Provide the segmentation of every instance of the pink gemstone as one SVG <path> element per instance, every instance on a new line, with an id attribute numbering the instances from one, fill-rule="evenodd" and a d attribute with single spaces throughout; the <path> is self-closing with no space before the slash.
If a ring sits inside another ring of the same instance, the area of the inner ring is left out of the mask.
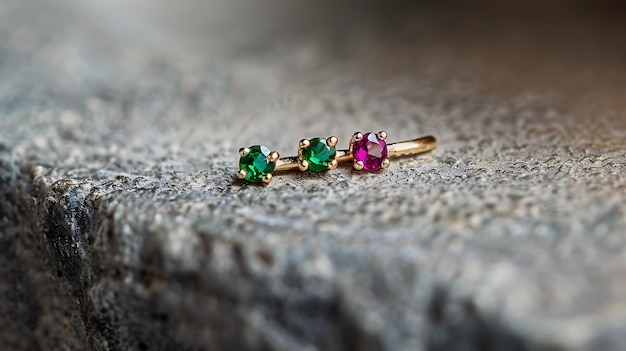
<path id="1" fill-rule="evenodd" d="M 377 170 L 381 168 L 383 160 L 387 158 L 388 154 L 387 146 L 385 141 L 379 139 L 375 133 L 366 133 L 360 141 L 356 141 L 353 146 L 353 155 L 355 160 L 364 162 L 364 170 Z"/>

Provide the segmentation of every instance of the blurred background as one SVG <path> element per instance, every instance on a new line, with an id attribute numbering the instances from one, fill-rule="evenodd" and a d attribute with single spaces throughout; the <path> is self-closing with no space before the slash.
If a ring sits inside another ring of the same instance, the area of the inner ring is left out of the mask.
<path id="1" fill-rule="evenodd" d="M 45 57 L 48 62 L 67 73 L 67 80 L 78 81 L 97 77 L 97 72 L 80 71 L 80 67 L 90 66 L 90 61 L 109 61 L 127 55 L 157 66 L 160 60 L 179 63 L 181 67 L 206 67 L 212 64 L 245 60 L 277 65 L 277 72 L 313 71 L 331 66 L 348 68 L 359 76 L 408 77 L 426 72 L 478 82 L 486 89 L 503 93 L 539 93 L 556 91 L 580 101 L 591 97 L 613 104 L 624 92 L 626 49 L 624 16 L 626 7 L 623 2 L 606 0 L 504 1 L 478 0 L 463 1 L 353 0 L 334 1 L 330 0 L 261 0 L 257 1 L 201 0 L 185 0 L 173 2 L 141 0 L 95 0 L 78 3 L 66 0 L 3 0 L 2 21 L 3 47 L 15 46 L 24 51 L 41 49 L 42 44 L 66 49 L 55 57 Z M 97 48 L 96 53 L 88 52 L 86 48 Z"/>
<path id="2" fill-rule="evenodd" d="M 398 139 L 413 138 L 417 132 L 437 134 L 443 146 L 462 147 L 465 140 L 481 138 L 494 143 L 494 150 L 524 144 L 529 136 L 519 135 L 519 123 L 537 123 L 537 136 L 578 139 L 593 130 L 591 138 L 600 143 L 620 138 L 626 126 L 624 115 L 626 88 L 626 7 L 620 1 L 493 1 L 271 0 L 185 0 L 174 2 L 139 0 L 95 0 L 77 3 L 69 0 L 1 0 L 0 25 L 0 106 L 11 112 L 21 107 L 29 111 L 29 122 L 9 125 L 17 139 L 30 140 L 31 125 L 36 124 L 48 130 L 38 140 L 36 153 L 29 144 L 14 147 L 15 154 L 26 157 L 29 149 L 49 163 L 71 165 L 81 158 L 67 156 L 79 148 L 94 147 L 90 152 L 126 159 L 157 160 L 167 157 L 199 169 L 233 164 L 231 150 L 260 141 L 280 150 L 293 150 L 293 141 L 275 130 L 276 125 L 300 135 L 326 135 L 330 123 L 340 140 L 347 139 L 357 125 L 364 129 L 389 128 Z M 510 116 L 495 101 L 520 107 L 533 99 L 553 112 Z M 506 129 L 490 130 L 492 120 L 505 121 Z M 112 145 L 106 153 L 98 149 L 100 144 Z M 59 125 L 63 132 L 56 133 L 52 125 Z M 513 144 L 511 135 L 521 138 Z"/>
<path id="3" fill-rule="evenodd" d="M 199 120 L 183 133 L 185 141 L 197 141 L 196 147 L 203 147 L 204 137 L 210 130 L 220 133 L 236 127 L 246 128 L 246 123 L 235 123 L 236 117 L 251 118 L 250 111 L 256 108 L 258 119 L 268 125 L 276 115 L 286 121 L 284 126 L 300 133 L 326 133 L 323 127 L 315 128 L 312 114 L 300 103 L 313 101 L 306 96 L 347 94 L 350 86 L 382 85 L 388 94 L 421 96 L 425 90 L 446 92 L 460 99 L 466 99 L 468 90 L 484 96 L 502 97 L 548 96 L 568 114 L 576 115 L 577 123 L 594 123 L 599 116 L 616 124 L 607 129 L 621 128 L 626 90 L 625 6 L 620 1 L 474 1 L 286 0 L 233 1 L 227 0 L 185 0 L 174 2 L 139 0 L 95 0 L 79 3 L 67 0 L 2 0 L 0 27 L 0 71 L 6 82 L 0 89 L 5 105 L 32 98 L 37 103 L 58 95 L 65 106 L 77 109 L 126 99 L 130 109 L 141 96 L 164 101 L 168 96 L 180 103 L 177 107 L 158 107 L 172 121 L 178 117 Z M 341 133 L 351 133 L 352 125 L 360 119 L 347 102 L 334 111 Z M 283 138 L 275 137 L 272 128 L 260 128 L 256 134 L 280 148 L 291 148 Z M 127 120 L 137 119 L 137 125 L 166 118 L 153 113 L 126 113 Z M 236 138 L 219 149 L 208 147 L 207 152 L 224 151 L 250 142 L 248 137 Z M 415 119 L 381 112 L 381 119 L 407 119 L 401 123 L 413 123 Z M 295 118 L 283 119 L 281 112 L 297 116 L 305 123 L 300 128 Z M 429 118 L 417 119 L 428 127 Z M 435 132 L 445 133 L 440 127 L 432 126 Z"/>

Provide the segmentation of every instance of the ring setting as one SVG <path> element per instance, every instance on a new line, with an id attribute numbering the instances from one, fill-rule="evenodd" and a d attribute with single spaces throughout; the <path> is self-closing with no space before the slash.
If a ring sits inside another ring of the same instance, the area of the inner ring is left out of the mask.
<path id="1" fill-rule="evenodd" d="M 325 138 L 320 137 L 309 139 L 302 139 L 299 143 L 298 153 L 299 169 L 301 171 L 310 170 L 316 172 L 321 172 L 327 170 L 331 170 L 336 168 L 338 164 L 336 158 L 337 150 L 335 148 L 338 142 L 338 137 L 332 136 Z"/>
<path id="2" fill-rule="evenodd" d="M 383 131 L 376 133 L 371 132 L 364 134 L 360 132 L 354 133 L 349 144 L 349 150 L 353 157 L 353 168 L 357 170 L 375 171 L 381 169 L 388 168 L 390 164 L 388 157 L 388 150 L 386 141 L 387 137 L 387 133 Z"/>
<path id="3" fill-rule="evenodd" d="M 241 148 L 239 151 L 240 158 L 239 165 L 239 169 L 236 174 L 237 178 L 244 179 L 249 182 L 256 183 L 269 183 L 272 178 L 272 174 L 276 166 L 276 162 L 280 159 L 280 154 L 275 151 L 270 151 L 270 149 L 263 145 L 256 145 L 246 148 Z"/>

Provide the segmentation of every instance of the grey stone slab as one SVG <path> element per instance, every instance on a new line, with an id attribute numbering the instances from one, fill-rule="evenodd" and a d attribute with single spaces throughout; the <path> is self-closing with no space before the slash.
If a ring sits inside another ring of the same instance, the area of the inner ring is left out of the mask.
<path id="1" fill-rule="evenodd" d="M 0 155 L 1 284 L 0 339 L 9 349 L 184 350 L 621 350 L 626 340 L 625 177 L 624 54 L 619 21 L 591 5 L 570 11 L 538 3 L 476 12 L 463 6 L 403 5 L 371 1 L 351 12 L 356 3 L 348 0 L 333 11 L 332 4 L 263 2 L 246 7 L 228 2 L 157 4 L 135 1 L 52 2 L 3 0 L 0 15 Z M 239 147 L 262 143 L 287 155 L 296 153 L 299 138 L 336 134 L 344 146 L 352 132 L 386 129 L 392 142 L 433 133 L 440 143 L 435 152 L 397 160 L 384 172 L 360 173 L 343 166 L 324 174 L 292 173 L 277 175 L 269 187 L 246 185 L 234 179 Z"/>

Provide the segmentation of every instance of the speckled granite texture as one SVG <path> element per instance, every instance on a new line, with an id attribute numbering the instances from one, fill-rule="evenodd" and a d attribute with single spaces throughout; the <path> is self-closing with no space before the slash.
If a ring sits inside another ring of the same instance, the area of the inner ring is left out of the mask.
<path id="1" fill-rule="evenodd" d="M 515 5 L 505 8 L 383 2 L 288 2 L 264 0 L 244 7 L 222 0 L 157 4 L 139 0 L 127 1 L 1 0 L 0 5 L 0 277 L 0 344 L 7 350 L 617 350 L 626 349 L 626 119 L 624 115 L 626 81 L 624 27 L 618 13 L 590 5 Z M 387 129 L 391 142 L 433 133 L 441 143 L 433 153 L 394 161 L 384 173 L 357 173 L 345 167 L 324 174 L 294 173 L 280 175 L 267 187 L 247 185 L 234 180 L 238 147 L 262 143 L 286 155 L 295 153 L 299 138 L 335 134 L 344 146 L 352 132 Z"/>

